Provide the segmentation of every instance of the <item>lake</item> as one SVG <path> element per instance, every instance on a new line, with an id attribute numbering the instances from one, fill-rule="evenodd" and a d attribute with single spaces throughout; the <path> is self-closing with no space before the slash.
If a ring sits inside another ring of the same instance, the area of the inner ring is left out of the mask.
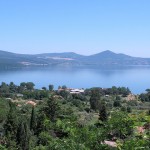
<path id="1" fill-rule="evenodd" d="M 36 88 L 40 88 L 44 86 L 48 87 L 49 84 L 53 84 L 55 88 L 56 89 L 57 89 L 59 85 L 66 85 L 67 87 L 74 88 L 86 88 L 97 87 L 101 87 L 105 88 L 115 86 L 122 86 L 129 87 L 129 88 L 133 93 L 138 94 L 145 91 L 145 89 L 150 88 L 150 68 L 148 67 L 117 68 L 109 69 L 111 68 L 74 68 L 68 67 L 56 68 L 52 67 L 54 68 L 28 68 L 20 69 L 4 70 L 0 70 L 0 82 L 4 82 L 8 83 L 12 81 L 16 84 L 18 85 L 22 82 L 34 82 L 36 86 Z"/>

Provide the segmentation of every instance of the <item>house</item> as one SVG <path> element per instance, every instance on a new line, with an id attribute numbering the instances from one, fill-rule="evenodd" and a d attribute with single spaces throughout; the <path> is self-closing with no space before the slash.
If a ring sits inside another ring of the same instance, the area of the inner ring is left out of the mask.
<path id="1" fill-rule="evenodd" d="M 77 94 L 84 93 L 84 89 L 70 89 L 70 93 L 73 94 Z"/>
<path id="2" fill-rule="evenodd" d="M 12 100 L 12 98 L 6 98 L 6 100 Z"/>
<path id="3" fill-rule="evenodd" d="M 35 102 L 30 100 L 31 101 L 27 101 L 26 104 L 29 104 L 33 106 L 36 106 L 36 103 Z"/>
<path id="4" fill-rule="evenodd" d="M 105 144 L 112 147 L 117 147 L 117 143 L 113 141 L 109 141 L 105 140 L 104 143 Z"/>
<path id="5" fill-rule="evenodd" d="M 23 97 L 23 94 L 18 93 L 16 96 L 19 97 Z"/>

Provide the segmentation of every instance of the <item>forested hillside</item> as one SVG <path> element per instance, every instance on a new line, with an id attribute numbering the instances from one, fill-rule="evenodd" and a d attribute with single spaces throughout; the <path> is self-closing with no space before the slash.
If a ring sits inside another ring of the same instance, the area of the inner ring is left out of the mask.
<path id="1" fill-rule="evenodd" d="M 27 67 L 31 67 L 51 66 L 75 66 L 80 67 L 78 66 L 94 67 L 111 66 L 109 67 L 118 66 L 149 66 L 150 64 L 150 58 L 143 58 L 133 57 L 123 54 L 118 54 L 108 50 L 107 50 L 100 53 L 94 55 L 86 56 L 77 54 L 72 52 L 56 53 L 49 53 L 29 55 L 25 54 L 19 54 L 2 51 L 0 51 L 0 68 L 14 68 Z"/>
<path id="2" fill-rule="evenodd" d="M 83 150 L 125 150 L 146 149 L 150 149 L 150 91 L 148 88 L 147 92 L 139 95 L 133 95 L 129 89 L 124 87 L 101 88 L 79 89 L 70 89 L 65 86 L 59 86 L 58 90 L 54 90 L 54 86 L 50 84 L 48 90 L 45 86 L 41 89 L 34 89 L 34 83 L 30 82 L 24 82 L 19 85 L 15 85 L 12 81 L 9 85 L 3 82 L 0 86 L 0 149 L 5 150 Z"/>

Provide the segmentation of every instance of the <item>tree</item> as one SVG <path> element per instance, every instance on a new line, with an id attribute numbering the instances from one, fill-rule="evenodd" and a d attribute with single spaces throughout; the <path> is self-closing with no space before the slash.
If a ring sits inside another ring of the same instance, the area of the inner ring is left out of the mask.
<path id="1" fill-rule="evenodd" d="M 119 90 L 119 94 L 122 94 L 123 97 L 125 97 L 131 93 L 131 92 L 127 86 L 127 88 L 123 87 L 120 87 Z"/>
<path id="2" fill-rule="evenodd" d="M 63 88 L 60 86 L 58 86 L 58 90 L 61 89 Z"/>
<path id="3" fill-rule="evenodd" d="M 100 104 L 100 100 L 101 96 L 98 89 L 92 89 L 91 94 L 90 103 L 91 109 L 95 110 L 95 111 L 99 109 Z"/>
<path id="4" fill-rule="evenodd" d="M 150 108 L 147 112 L 147 115 L 150 115 Z"/>
<path id="5" fill-rule="evenodd" d="M 1 127 L 1 122 L 2 124 L 5 119 L 6 121 L 9 111 L 9 102 L 5 100 L 7 99 L 0 98 L 0 129 Z"/>
<path id="6" fill-rule="evenodd" d="M 144 102 L 149 101 L 150 101 L 148 93 L 145 94 L 143 93 L 139 95 L 139 99 L 143 102 L 146 101 Z"/>
<path id="7" fill-rule="evenodd" d="M 25 88 L 26 87 L 26 83 L 25 82 L 21 82 L 20 85 L 21 87 Z"/>
<path id="8" fill-rule="evenodd" d="M 34 107 L 33 105 L 32 110 L 30 122 L 30 130 L 34 130 L 36 127 L 36 123 L 35 112 Z"/>
<path id="9" fill-rule="evenodd" d="M 109 131 L 112 137 L 118 137 L 122 139 L 124 139 L 128 136 L 132 135 L 133 131 L 133 127 L 134 123 L 132 119 L 128 115 L 126 112 L 118 111 L 114 112 L 111 115 L 111 117 L 108 122 L 109 127 Z"/>
<path id="10" fill-rule="evenodd" d="M 67 87 L 68 86 L 64 85 L 63 84 L 62 89 L 66 90 L 64 89 L 67 89 Z"/>
<path id="11" fill-rule="evenodd" d="M 54 85 L 50 84 L 49 87 L 49 91 L 53 91 L 54 87 Z"/>
<path id="12" fill-rule="evenodd" d="M 117 101 L 121 100 L 121 97 L 117 95 L 116 98 L 116 100 L 119 100 Z"/>
<path id="13" fill-rule="evenodd" d="M 71 100 L 72 98 L 72 96 L 69 91 L 65 90 L 61 90 L 57 92 L 57 93 L 65 99 L 67 100 Z"/>
<path id="14" fill-rule="evenodd" d="M 47 90 L 46 87 L 41 87 L 43 88 L 41 89 L 46 91 Z"/>
<path id="15" fill-rule="evenodd" d="M 17 86 L 12 82 L 10 82 L 9 86 L 10 92 L 14 93 L 17 92 Z"/>
<path id="16" fill-rule="evenodd" d="M 99 109 L 99 120 L 104 121 L 106 121 L 108 118 L 107 109 L 106 111 L 106 106 L 103 104 L 102 103 Z"/>
<path id="17" fill-rule="evenodd" d="M 27 90 L 29 90 L 30 91 L 34 89 L 35 84 L 32 82 L 27 82 L 26 85 Z"/>
<path id="18" fill-rule="evenodd" d="M 123 112 L 127 111 L 127 108 L 124 106 L 122 106 L 121 109 L 121 111 L 125 111 Z"/>
<path id="19" fill-rule="evenodd" d="M 17 141 L 18 143 L 16 144 L 20 145 L 21 149 L 24 150 L 29 150 L 29 130 L 26 122 L 22 121 L 24 122 L 21 122 L 18 128 L 17 137 Z"/>
<path id="20" fill-rule="evenodd" d="M 112 94 L 114 95 L 118 94 L 118 90 L 116 86 L 112 86 L 111 91 Z"/>
<path id="21" fill-rule="evenodd" d="M 120 101 L 116 100 L 114 102 L 114 107 L 120 107 L 121 105 Z"/>
<path id="22" fill-rule="evenodd" d="M 4 82 L 3 81 L 0 88 L 0 92 L 3 93 L 9 93 L 9 89 L 8 85 Z"/>
<path id="23" fill-rule="evenodd" d="M 18 87 L 18 92 L 22 93 L 25 89 L 26 91 L 26 84 L 27 83 L 23 82 L 19 84 L 21 85 Z"/>
<path id="24" fill-rule="evenodd" d="M 150 93 L 150 89 L 146 89 L 146 92 L 149 93 Z"/>
<path id="25" fill-rule="evenodd" d="M 132 108 L 128 106 L 127 108 L 127 112 L 130 113 L 132 112 Z"/>
<path id="26" fill-rule="evenodd" d="M 56 121 L 55 120 L 57 117 L 59 113 L 58 113 L 60 109 L 59 105 L 58 104 L 57 99 L 53 98 L 55 97 L 50 97 L 47 101 L 47 103 L 45 107 L 44 108 L 44 112 L 48 118 L 52 121 Z"/>
<path id="27" fill-rule="evenodd" d="M 17 113 L 15 105 L 10 101 L 9 104 L 10 109 L 8 114 L 7 119 L 4 125 L 4 128 L 7 139 L 7 146 L 10 147 L 12 146 L 13 148 L 16 144 L 16 142 L 15 142 L 18 126 L 18 120 L 17 116 L 16 112 Z"/>

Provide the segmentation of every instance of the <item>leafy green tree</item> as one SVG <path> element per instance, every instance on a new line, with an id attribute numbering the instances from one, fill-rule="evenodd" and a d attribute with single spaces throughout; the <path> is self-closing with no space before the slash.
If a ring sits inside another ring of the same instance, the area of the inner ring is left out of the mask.
<path id="1" fill-rule="evenodd" d="M 123 112 L 127 111 L 127 108 L 124 106 L 122 106 L 121 109 L 121 111 L 125 111 Z"/>
<path id="2" fill-rule="evenodd" d="M 133 131 L 134 122 L 133 122 L 132 118 L 130 118 L 128 114 L 124 112 L 118 111 L 114 112 L 111 115 L 111 117 L 108 122 L 108 126 L 109 128 L 108 133 L 110 133 L 112 137 L 117 137 L 123 139 L 127 138 L 128 136 L 132 135 Z"/>
<path id="3" fill-rule="evenodd" d="M 33 93 L 33 98 L 34 98 L 38 100 L 42 100 L 43 98 L 47 98 L 48 96 L 48 91 L 46 90 L 37 90 L 33 92 L 34 94 Z"/>
<path id="4" fill-rule="evenodd" d="M 127 108 L 127 112 L 130 113 L 132 112 L 132 108 L 128 106 Z"/>
<path id="5" fill-rule="evenodd" d="M 50 84 L 49 87 L 49 91 L 53 91 L 54 87 L 54 85 Z"/>
<path id="6" fill-rule="evenodd" d="M 131 92 L 127 86 L 127 88 L 123 87 L 119 88 L 120 92 L 120 95 L 121 93 L 123 97 L 125 97 L 131 93 Z"/>
<path id="7" fill-rule="evenodd" d="M 63 84 L 62 89 L 67 89 L 67 87 L 68 86 L 64 85 Z"/>
<path id="8" fill-rule="evenodd" d="M 25 82 L 21 82 L 20 85 L 20 86 L 25 87 L 26 87 L 26 83 Z"/>
<path id="9" fill-rule="evenodd" d="M 121 97 L 117 95 L 116 98 L 117 101 L 121 100 Z"/>
<path id="10" fill-rule="evenodd" d="M 150 93 L 150 89 L 146 89 L 146 92 L 149 93 Z"/>
<path id="11" fill-rule="evenodd" d="M 103 121 L 107 121 L 108 117 L 107 110 L 106 111 L 106 106 L 103 104 L 102 103 L 99 109 L 99 120 Z"/>
<path id="12" fill-rule="evenodd" d="M 55 121 L 55 120 L 57 117 L 59 113 L 60 108 L 58 102 L 56 101 L 58 100 L 53 97 L 50 97 L 47 101 L 47 103 L 45 107 L 43 108 L 46 115 L 51 121 Z"/>
<path id="13" fill-rule="evenodd" d="M 20 85 L 19 87 L 18 85 L 18 92 L 21 93 L 26 90 L 26 83 L 25 82 L 21 82 Z"/>
<path id="14" fill-rule="evenodd" d="M 40 144 L 44 146 L 49 145 L 49 143 L 53 141 L 52 138 L 52 136 L 47 132 L 41 132 L 39 136 L 39 144 Z"/>
<path id="15" fill-rule="evenodd" d="M 4 146 L 0 144 L 0 150 L 6 150 L 8 149 Z"/>
<path id="16" fill-rule="evenodd" d="M 27 90 L 29 90 L 30 91 L 34 89 L 35 84 L 32 82 L 27 82 L 26 85 Z"/>
<path id="17" fill-rule="evenodd" d="M 68 100 L 72 100 L 72 96 L 69 91 L 63 90 L 59 91 L 56 93 L 58 94 L 64 98 L 64 99 Z"/>
<path id="18" fill-rule="evenodd" d="M 16 93 L 17 91 L 17 86 L 12 82 L 10 82 L 9 87 L 10 92 L 12 93 Z"/>
<path id="19" fill-rule="evenodd" d="M 44 113 L 44 108 L 42 107 L 39 111 L 39 113 L 38 113 L 36 121 L 37 121 L 36 124 L 37 124 L 35 129 L 34 132 L 35 135 L 39 136 L 40 133 L 46 130 L 44 123 L 44 122 L 46 118 L 45 111 Z"/>
<path id="20" fill-rule="evenodd" d="M 0 124 L 4 122 L 4 120 L 7 120 L 7 116 L 9 112 L 9 102 L 4 99 L 5 98 L 0 98 Z"/>
<path id="21" fill-rule="evenodd" d="M 38 144 L 39 139 L 38 138 L 36 135 L 31 135 L 29 139 L 29 150 L 33 150 Z"/>
<path id="22" fill-rule="evenodd" d="M 112 86 L 111 91 L 112 94 L 115 95 L 119 94 L 119 92 L 116 86 Z"/>
<path id="23" fill-rule="evenodd" d="M 16 146 L 16 142 L 15 142 L 18 126 L 18 122 L 17 113 L 15 105 L 11 102 L 9 102 L 9 105 L 10 109 L 8 114 L 7 119 L 4 125 L 5 132 L 7 140 L 7 146 L 10 147 L 13 145 L 14 146 Z"/>
<path id="24" fill-rule="evenodd" d="M 46 91 L 47 90 L 46 87 L 41 87 L 43 88 L 41 89 Z"/>
<path id="25" fill-rule="evenodd" d="M 90 102 L 91 109 L 95 110 L 95 111 L 99 109 L 100 105 L 100 102 L 101 96 L 98 89 L 94 89 L 91 91 L 91 95 Z"/>
<path id="26" fill-rule="evenodd" d="M 143 150 L 141 149 L 145 150 L 149 150 L 150 148 L 150 144 L 149 140 L 146 140 L 142 138 L 131 138 L 125 141 L 124 142 L 120 147 L 119 145 L 119 149 L 124 150 L 137 150 L 135 149 L 139 150 Z"/>
<path id="27" fill-rule="evenodd" d="M 62 88 L 61 86 L 58 86 L 58 90 Z"/>
<path id="28" fill-rule="evenodd" d="M 114 107 L 120 107 L 121 105 L 120 101 L 116 100 L 114 102 Z"/>
<path id="29" fill-rule="evenodd" d="M 0 92 L 3 93 L 9 93 L 9 86 L 4 82 L 3 81 L 0 87 Z"/>
<path id="30" fill-rule="evenodd" d="M 143 102 L 147 102 L 150 101 L 150 99 L 149 94 L 145 94 L 143 93 L 139 95 L 139 99 Z"/>
<path id="31" fill-rule="evenodd" d="M 150 115 L 150 108 L 147 112 L 147 115 Z"/>

